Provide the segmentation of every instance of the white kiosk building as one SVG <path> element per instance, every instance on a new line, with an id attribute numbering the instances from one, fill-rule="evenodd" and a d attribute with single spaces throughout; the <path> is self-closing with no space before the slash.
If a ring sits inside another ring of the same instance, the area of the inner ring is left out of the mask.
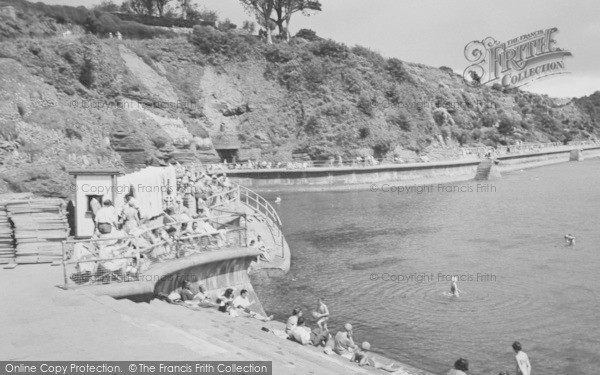
<path id="1" fill-rule="evenodd" d="M 90 238 L 94 234 L 95 226 L 91 204 L 92 199 L 97 199 L 101 205 L 104 200 L 109 199 L 114 203 L 117 198 L 117 176 L 121 175 L 121 172 L 117 170 L 72 170 L 68 173 L 74 176 L 76 181 L 74 189 L 75 191 L 75 237 L 78 239 Z"/>

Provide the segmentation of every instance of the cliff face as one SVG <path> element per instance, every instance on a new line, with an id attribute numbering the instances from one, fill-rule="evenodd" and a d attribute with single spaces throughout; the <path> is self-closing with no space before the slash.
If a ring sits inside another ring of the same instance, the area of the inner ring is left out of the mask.
<path id="1" fill-rule="evenodd" d="M 0 45 L 0 191 L 32 191 L 43 195 L 68 196 L 68 168 L 136 168 L 148 165 L 162 165 L 176 161 L 184 163 L 219 161 L 216 149 L 244 148 L 266 160 L 286 161 L 296 156 L 324 158 L 334 155 L 346 157 L 369 154 L 379 157 L 410 156 L 416 152 L 427 153 L 431 159 L 443 158 L 448 149 L 465 145 L 493 145 L 535 141 L 544 142 L 595 138 L 600 128 L 599 94 L 576 100 L 558 100 L 512 89 L 466 86 L 458 75 L 447 68 L 437 68 L 385 58 L 363 47 L 350 48 L 332 41 L 295 39 L 291 44 L 264 45 L 257 37 L 234 32 L 222 33 L 211 28 L 197 27 L 190 37 L 144 40 L 99 39 L 91 35 L 65 35 L 63 29 L 67 26 L 53 27 L 50 21 L 34 21 L 29 15 L 18 13 L 9 21 L 22 31 L 30 27 L 49 30 L 44 38 L 9 35 Z"/>

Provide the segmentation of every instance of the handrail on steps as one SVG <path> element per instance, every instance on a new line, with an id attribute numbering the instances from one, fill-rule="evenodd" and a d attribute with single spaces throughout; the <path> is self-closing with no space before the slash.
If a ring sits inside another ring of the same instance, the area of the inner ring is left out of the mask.
<path id="1" fill-rule="evenodd" d="M 214 209 L 236 201 L 240 202 L 266 219 L 267 226 L 273 238 L 275 246 L 281 247 L 281 254 L 275 255 L 284 259 L 285 255 L 284 247 L 285 243 L 283 233 L 281 220 L 277 212 L 267 200 L 255 192 L 247 188 L 232 182 L 233 188 L 208 197 L 207 196 L 206 202 L 216 202 L 207 208 Z M 276 240 L 280 237 L 280 243 Z"/>

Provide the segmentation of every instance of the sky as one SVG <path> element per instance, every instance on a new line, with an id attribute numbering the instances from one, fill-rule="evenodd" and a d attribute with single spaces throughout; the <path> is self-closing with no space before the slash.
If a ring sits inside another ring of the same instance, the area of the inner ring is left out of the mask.
<path id="1" fill-rule="evenodd" d="M 557 97 L 577 97 L 591 94 L 600 90 L 600 47 L 598 43 L 600 36 L 600 1 L 595 0 L 412 0 L 321 0 L 323 11 L 307 17 L 298 14 L 293 17 L 290 27 L 293 34 L 303 27 L 315 30 L 319 36 L 333 39 L 351 46 L 362 45 L 380 53 L 386 57 L 395 57 L 404 61 L 421 63 L 436 67 L 447 66 L 461 74 L 469 64 L 464 55 L 464 48 L 471 41 L 492 37 L 502 42 L 542 29 L 557 27 L 559 32 L 554 36 L 556 46 L 571 52 L 573 56 L 565 59 L 566 70 L 571 74 L 549 77 L 522 87 L 522 89 Z M 246 13 L 238 0 L 194 0 L 201 7 L 217 11 L 221 19 L 227 18 L 239 25 L 253 17 Z M 102 0 L 43 0 L 49 4 L 79 5 L 92 6 Z"/>

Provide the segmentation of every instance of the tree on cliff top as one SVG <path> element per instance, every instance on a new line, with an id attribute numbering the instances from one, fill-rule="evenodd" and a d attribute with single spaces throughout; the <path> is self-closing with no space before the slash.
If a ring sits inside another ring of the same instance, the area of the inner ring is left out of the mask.
<path id="1" fill-rule="evenodd" d="M 155 4 L 158 11 L 159 17 L 163 17 L 165 9 L 165 8 L 170 1 L 171 0 L 155 0 Z"/>
<path id="2" fill-rule="evenodd" d="M 120 8 L 120 6 L 115 3 L 111 0 L 104 0 L 98 5 L 94 6 L 93 10 L 98 10 L 108 12 L 118 12 Z"/>
<path id="3" fill-rule="evenodd" d="M 155 5 L 154 0 L 127 0 L 122 3 L 121 7 L 121 11 L 129 13 L 151 15 L 154 13 L 154 9 Z"/>
<path id="4" fill-rule="evenodd" d="M 311 11 L 322 11 L 322 5 L 319 0 L 274 0 L 274 10 L 277 18 L 273 20 L 277 25 L 281 37 L 285 38 L 286 42 L 290 40 L 290 36 L 289 25 L 293 14 L 300 11 L 305 15 L 310 15 Z"/>
<path id="5" fill-rule="evenodd" d="M 271 16 L 275 8 L 275 2 L 278 0 L 240 0 L 240 1 L 247 11 L 255 15 L 257 19 L 258 23 L 265 27 L 266 33 L 266 40 L 267 44 L 272 44 L 272 32 L 269 26 L 272 21 Z"/>
<path id="6" fill-rule="evenodd" d="M 191 2 L 191 0 L 177 0 L 178 5 L 181 10 L 181 18 L 183 19 L 187 19 L 190 14 L 190 13 L 194 11 L 194 8 Z"/>

